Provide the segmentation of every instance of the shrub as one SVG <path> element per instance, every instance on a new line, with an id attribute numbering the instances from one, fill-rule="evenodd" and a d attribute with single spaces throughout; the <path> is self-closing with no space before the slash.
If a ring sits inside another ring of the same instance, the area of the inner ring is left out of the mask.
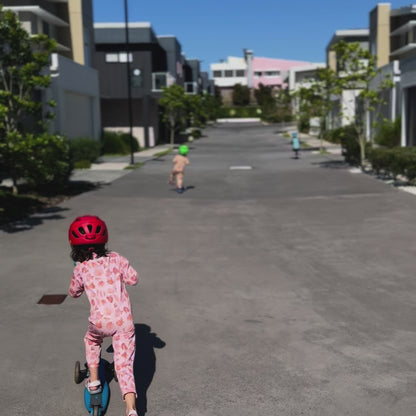
<path id="1" fill-rule="evenodd" d="M 374 142 L 380 146 L 385 146 L 383 147 L 391 148 L 400 146 L 401 136 L 401 119 L 400 117 L 393 121 L 384 120 L 378 128 L 376 133 L 374 137 Z"/>
<path id="2" fill-rule="evenodd" d="M 22 166 L 22 177 L 30 183 L 37 185 L 45 185 L 50 184 L 57 185 L 66 183 L 69 179 L 71 173 L 72 167 L 70 156 L 69 142 L 65 137 L 57 135 L 53 135 L 46 133 L 37 136 L 29 134 L 25 136 L 25 145 L 28 152 L 27 158 Z"/>
<path id="3" fill-rule="evenodd" d="M 104 131 L 102 139 L 102 154 L 119 154 L 123 155 L 131 153 L 130 136 L 128 133 L 108 131 Z M 139 149 L 139 145 L 137 139 L 133 138 L 133 152 L 137 152 Z"/>
<path id="4" fill-rule="evenodd" d="M 202 133 L 200 129 L 198 129 L 194 128 L 193 130 L 192 128 L 191 135 L 194 139 L 198 139 L 198 138 L 202 137 Z"/>
<path id="5" fill-rule="evenodd" d="M 368 155 L 368 158 L 371 163 L 373 168 L 378 174 L 382 173 L 387 176 L 395 178 L 399 175 L 405 176 L 408 180 L 412 181 L 416 179 L 416 148 L 384 148 L 380 147 L 371 150 Z"/>
<path id="6" fill-rule="evenodd" d="M 88 138 L 76 138 L 70 140 L 69 143 L 71 159 L 74 164 L 74 166 L 78 168 L 80 162 L 89 162 L 90 164 L 96 161 L 99 156 L 101 152 L 101 143 L 95 140 Z"/>
<path id="7" fill-rule="evenodd" d="M 335 137 L 339 137 L 342 149 L 342 153 L 344 157 L 346 162 L 352 165 L 356 166 L 360 165 L 360 148 L 357 131 L 353 125 L 342 127 L 333 132 Z"/>
<path id="8" fill-rule="evenodd" d="M 74 168 L 77 169 L 89 169 L 91 166 L 91 161 L 87 160 L 82 160 L 74 162 Z"/>
<path id="9" fill-rule="evenodd" d="M 306 133 L 308 133 L 310 128 L 310 121 L 308 116 L 301 116 L 298 121 L 298 128 L 299 132 Z"/>
<path id="10" fill-rule="evenodd" d="M 222 107 L 219 111 L 219 115 L 218 113 L 219 118 L 245 118 L 250 117 L 257 118 L 259 117 L 259 113 L 257 111 L 259 108 L 256 106 L 248 107 Z"/>

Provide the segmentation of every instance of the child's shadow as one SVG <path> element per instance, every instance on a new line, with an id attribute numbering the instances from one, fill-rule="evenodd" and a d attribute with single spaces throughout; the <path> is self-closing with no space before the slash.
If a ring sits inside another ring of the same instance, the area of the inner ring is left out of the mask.
<path id="1" fill-rule="evenodd" d="M 136 405 L 138 416 L 144 416 L 147 411 L 147 391 L 152 381 L 156 368 L 156 356 L 154 351 L 155 347 L 160 349 L 165 347 L 166 343 L 157 336 L 157 334 L 151 332 L 150 326 L 143 324 L 135 324 L 136 346 L 136 350 L 134 364 L 134 372 L 137 395 Z"/>
<path id="2" fill-rule="evenodd" d="M 151 327 L 145 324 L 135 324 L 136 349 L 133 369 L 134 373 L 137 397 L 136 402 L 136 409 L 139 416 L 144 416 L 147 411 L 147 391 L 151 383 L 155 373 L 156 367 L 156 356 L 153 348 L 163 348 L 166 344 L 164 341 L 157 337 L 157 334 L 151 332 Z M 113 352 L 112 344 L 106 351 L 109 352 Z"/>

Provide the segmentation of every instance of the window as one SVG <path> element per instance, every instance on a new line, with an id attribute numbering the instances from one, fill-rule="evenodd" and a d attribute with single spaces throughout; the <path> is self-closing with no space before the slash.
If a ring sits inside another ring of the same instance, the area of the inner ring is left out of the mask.
<path id="1" fill-rule="evenodd" d="M 195 94 L 196 92 L 196 83 L 192 82 L 185 82 L 184 86 L 186 95 L 187 94 Z"/>
<path id="2" fill-rule="evenodd" d="M 236 76 L 239 77 L 244 77 L 245 75 L 245 70 L 236 70 Z"/>
<path id="3" fill-rule="evenodd" d="M 48 23 L 44 21 L 42 21 L 42 33 L 48 36 L 49 38 L 50 34 L 50 27 Z"/>
<path id="4" fill-rule="evenodd" d="M 124 63 L 128 62 L 127 61 L 127 56 L 128 56 L 127 52 L 120 52 L 119 55 L 119 62 Z M 132 60 L 128 61 L 131 62 L 131 61 Z"/>
<path id="5" fill-rule="evenodd" d="M 274 71 L 266 71 L 265 74 L 267 77 L 275 77 L 280 75 L 280 71 L 276 71 L 276 70 Z"/>
<path id="6" fill-rule="evenodd" d="M 225 77 L 233 77 L 233 71 L 231 70 L 225 70 Z"/>
<path id="7" fill-rule="evenodd" d="M 262 76 L 262 72 L 260 71 L 255 71 L 254 74 L 255 77 L 261 77 Z"/>
<path id="8" fill-rule="evenodd" d="M 153 73 L 152 76 L 152 90 L 157 91 L 158 91 L 162 90 L 163 87 L 167 87 L 167 73 Z"/>
<path id="9" fill-rule="evenodd" d="M 213 76 L 214 78 L 218 78 L 222 77 L 222 71 L 218 70 L 214 70 L 213 72 Z"/>
<path id="10" fill-rule="evenodd" d="M 129 62 L 133 62 L 133 57 L 132 53 L 127 54 L 127 52 L 116 52 L 114 53 L 106 53 L 105 56 L 105 62 L 110 63 L 126 63 L 127 61 L 127 57 L 129 58 Z"/>
<path id="11" fill-rule="evenodd" d="M 90 48 L 89 33 L 85 28 L 84 31 L 84 62 L 85 66 L 90 66 Z"/>

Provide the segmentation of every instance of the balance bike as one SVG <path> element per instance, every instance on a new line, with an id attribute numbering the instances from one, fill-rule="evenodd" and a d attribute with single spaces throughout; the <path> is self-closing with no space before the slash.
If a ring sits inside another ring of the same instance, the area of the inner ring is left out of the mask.
<path id="1" fill-rule="evenodd" d="M 117 379 L 113 365 L 101 358 L 99 366 L 99 376 L 101 383 L 101 391 L 98 393 L 90 393 L 86 386 L 84 390 L 84 403 L 88 413 L 94 416 L 103 416 L 108 406 L 110 393 L 109 388 L 109 382 L 113 377 L 117 382 Z M 89 377 L 89 370 L 86 363 L 84 369 L 80 369 L 80 362 L 76 360 L 75 367 L 74 380 L 76 384 L 80 384 L 81 382 Z"/>

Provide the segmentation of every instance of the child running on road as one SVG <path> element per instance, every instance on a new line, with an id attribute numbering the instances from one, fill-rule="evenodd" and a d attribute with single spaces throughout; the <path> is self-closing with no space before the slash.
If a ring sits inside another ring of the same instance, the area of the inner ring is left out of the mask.
<path id="1" fill-rule="evenodd" d="M 185 166 L 190 163 L 188 157 L 187 157 L 189 150 L 187 145 L 181 145 L 179 148 L 179 154 L 174 157 L 173 162 L 173 168 L 170 175 L 169 180 L 169 184 L 173 185 L 175 183 L 174 181 L 176 178 L 176 189 L 178 193 L 183 193 L 185 189 L 183 184 L 184 180 L 184 174 Z"/>
<path id="2" fill-rule="evenodd" d="M 292 134 L 292 148 L 294 152 L 294 158 L 297 159 L 299 158 L 300 144 L 300 142 L 298 136 L 296 132 L 295 132 L 293 133 Z"/>
<path id="3" fill-rule="evenodd" d="M 138 280 L 138 274 L 130 265 L 127 259 L 115 252 L 107 250 L 105 246 L 108 240 L 107 226 L 99 217 L 87 215 L 75 219 L 70 226 L 68 234 L 72 250 L 71 257 L 76 264 L 73 273 L 69 290 L 69 294 L 76 299 L 85 291 L 90 303 L 89 327 L 84 338 L 89 375 L 86 386 L 90 394 L 99 393 L 102 389 L 98 371 L 101 351 L 101 345 L 105 337 L 112 337 L 115 368 L 123 398 L 126 404 L 126 416 L 137 416 L 135 405 L 136 397 L 136 391 L 133 370 L 133 364 L 135 353 L 135 331 L 133 322 L 129 297 L 125 285 L 136 285 Z"/>

